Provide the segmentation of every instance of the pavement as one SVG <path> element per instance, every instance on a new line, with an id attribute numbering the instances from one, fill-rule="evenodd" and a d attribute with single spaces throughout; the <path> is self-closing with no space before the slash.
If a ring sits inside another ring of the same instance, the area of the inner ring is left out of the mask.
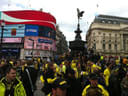
<path id="1" fill-rule="evenodd" d="M 42 86 L 43 88 L 43 83 L 41 81 L 39 77 L 38 76 L 36 83 L 36 88 L 37 88 L 34 93 L 34 96 L 45 96 L 45 95 L 41 90 Z"/>

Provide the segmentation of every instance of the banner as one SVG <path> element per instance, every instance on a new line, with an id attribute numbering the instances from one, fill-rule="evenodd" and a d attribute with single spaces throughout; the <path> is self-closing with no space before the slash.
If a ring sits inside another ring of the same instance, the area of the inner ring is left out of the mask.
<path id="1" fill-rule="evenodd" d="M 39 36 L 44 37 L 46 37 L 54 39 L 57 37 L 55 37 L 56 35 L 55 29 L 54 31 L 52 28 L 45 26 L 39 26 Z"/>
<path id="2" fill-rule="evenodd" d="M 22 38 L 3 38 L 3 43 L 22 43 Z"/>
<path id="3" fill-rule="evenodd" d="M 43 39 L 39 38 L 38 41 L 38 43 L 45 43 L 52 44 L 53 43 L 52 40 Z"/>
<path id="4" fill-rule="evenodd" d="M 38 36 L 38 26 L 34 25 L 25 25 L 25 36 Z"/>
<path id="5" fill-rule="evenodd" d="M 39 49 L 43 50 L 56 51 L 56 47 L 55 40 L 49 38 L 41 37 L 30 37 L 32 36 L 28 37 L 29 36 L 25 37 L 24 46 L 25 49 Z"/>
<path id="6" fill-rule="evenodd" d="M 0 11 L 0 21 L 1 19 L 1 15 L 2 13 Z"/>
<path id="7" fill-rule="evenodd" d="M 4 28 L 3 33 L 3 37 L 24 37 L 25 27 L 25 25 L 23 24 L 14 24 L 12 25 L 5 25 Z M 2 34 L 1 26 L 0 28 L 0 38 L 1 36 L 1 32 Z"/>

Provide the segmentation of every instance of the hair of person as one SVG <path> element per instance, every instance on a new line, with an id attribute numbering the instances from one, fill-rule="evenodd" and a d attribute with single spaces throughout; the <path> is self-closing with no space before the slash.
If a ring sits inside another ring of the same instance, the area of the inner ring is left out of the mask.
<path id="1" fill-rule="evenodd" d="M 16 67 L 11 65 L 8 65 L 7 69 L 6 70 L 6 74 L 10 72 L 12 70 L 10 69 L 16 70 Z"/>

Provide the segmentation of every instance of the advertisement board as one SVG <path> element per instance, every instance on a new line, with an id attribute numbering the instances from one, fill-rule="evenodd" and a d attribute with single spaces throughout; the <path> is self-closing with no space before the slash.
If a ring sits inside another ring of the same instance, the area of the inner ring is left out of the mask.
<path id="1" fill-rule="evenodd" d="M 32 52 L 35 57 L 37 56 L 38 57 L 50 57 L 51 55 L 52 54 L 48 51 L 40 50 L 33 50 L 29 49 L 31 50 L 24 50 L 24 55 L 27 57 L 32 56 Z"/>
<path id="2" fill-rule="evenodd" d="M 54 40 L 49 38 L 43 37 L 25 37 L 24 46 L 25 49 L 38 49 L 43 50 L 56 51 L 56 45 Z"/>
<path id="3" fill-rule="evenodd" d="M 39 38 L 38 41 L 38 43 L 43 43 L 52 44 L 54 42 L 52 40 L 42 39 L 44 38 Z"/>
<path id="4" fill-rule="evenodd" d="M 45 26 L 39 26 L 39 33 L 38 31 L 39 36 L 44 37 L 46 37 L 51 38 L 55 40 L 56 34 L 55 30 L 49 27 Z"/>
<path id="5" fill-rule="evenodd" d="M 5 21 L 6 25 L 11 24 L 29 24 L 34 25 L 47 26 L 55 30 L 56 30 L 56 20 L 54 16 L 47 12 L 45 12 L 38 10 L 39 11 L 35 10 L 14 10 L 12 11 L 0 11 L 1 12 L 1 16 L 0 21 L 3 20 Z"/>
<path id="6" fill-rule="evenodd" d="M 56 40 L 53 40 L 52 49 L 54 51 L 58 50 L 56 48 Z"/>
<path id="7" fill-rule="evenodd" d="M 3 38 L 3 43 L 21 43 L 22 42 L 22 38 Z"/>
<path id="8" fill-rule="evenodd" d="M 16 44 L 7 43 L 3 43 L 2 46 L 4 48 L 23 48 L 23 43 L 16 43 L 18 44 L 14 43 Z"/>
<path id="9" fill-rule="evenodd" d="M 23 24 L 13 24 L 11 25 L 5 25 L 4 28 L 3 33 L 3 37 L 24 37 L 25 27 L 25 25 Z M 1 36 L 1 32 L 2 34 L 1 26 L 0 28 L 0 38 Z"/>
<path id="10" fill-rule="evenodd" d="M 38 26 L 34 25 L 25 25 L 25 36 L 38 36 L 38 28 L 39 30 Z"/>
<path id="11" fill-rule="evenodd" d="M 0 13 L 0 21 L 1 19 L 1 11 Z"/>

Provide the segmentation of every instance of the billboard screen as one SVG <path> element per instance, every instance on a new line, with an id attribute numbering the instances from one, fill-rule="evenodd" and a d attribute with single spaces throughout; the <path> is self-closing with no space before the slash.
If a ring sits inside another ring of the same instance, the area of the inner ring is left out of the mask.
<path id="1" fill-rule="evenodd" d="M 0 13 L 0 21 L 1 19 L 1 11 Z"/>
<path id="2" fill-rule="evenodd" d="M 49 27 L 45 26 L 39 26 L 39 36 L 51 38 L 55 40 L 56 34 L 55 30 Z"/>
<path id="3" fill-rule="evenodd" d="M 25 36 L 38 36 L 38 26 L 34 25 L 25 25 Z"/>
<path id="4" fill-rule="evenodd" d="M 12 25 L 5 25 L 4 28 L 3 33 L 3 37 L 24 37 L 25 27 L 25 25 L 23 24 L 14 24 Z M 1 26 L 0 28 L 0 38 L 1 36 L 1 32 L 2 34 Z"/>
<path id="5" fill-rule="evenodd" d="M 42 39 L 44 38 L 39 38 L 38 41 L 38 43 L 43 43 L 52 44 L 54 42 L 52 40 Z"/>
<path id="6" fill-rule="evenodd" d="M 25 49 L 36 49 L 47 50 L 51 51 L 49 50 L 56 51 L 56 47 L 55 40 L 49 39 L 51 38 L 41 37 L 25 37 L 24 46 Z"/>
<path id="7" fill-rule="evenodd" d="M 33 10 L 16 10 L 12 11 L 0 11 L 1 12 L 0 15 L 0 23 L 2 19 L 3 20 L 4 20 L 7 25 L 10 24 L 29 24 L 34 25 L 47 26 L 55 30 L 56 30 L 56 20 L 54 16 L 49 13 L 41 11 Z"/>
<path id="8" fill-rule="evenodd" d="M 22 38 L 3 38 L 3 43 L 21 43 L 22 42 Z"/>

